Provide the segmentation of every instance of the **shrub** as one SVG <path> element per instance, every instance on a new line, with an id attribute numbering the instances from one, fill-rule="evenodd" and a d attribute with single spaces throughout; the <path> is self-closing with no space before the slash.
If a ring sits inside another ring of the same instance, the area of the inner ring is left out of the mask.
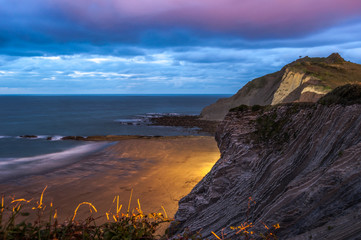
<path id="1" fill-rule="evenodd" d="M 84 220 L 76 221 L 77 210 L 82 206 L 88 206 L 90 211 L 97 211 L 96 207 L 89 202 L 83 202 L 79 204 L 70 220 L 61 224 L 58 223 L 57 216 L 57 211 L 51 202 L 49 206 L 43 203 L 43 198 L 46 187 L 45 187 L 38 201 L 34 205 L 31 200 L 12 198 L 9 203 L 5 203 L 4 195 L 1 199 L 0 212 L 0 239 L 13 240 L 21 239 L 24 240 L 38 240 L 42 239 L 63 240 L 88 240 L 93 239 L 116 240 L 141 240 L 168 239 L 168 235 L 160 236 L 156 236 L 155 233 L 160 224 L 171 221 L 163 207 L 163 213 L 153 213 L 147 214 L 143 213 L 140 203 L 138 198 L 138 207 L 130 211 L 131 194 L 128 206 L 126 213 L 121 213 L 122 206 L 119 202 L 119 196 L 115 197 L 112 205 L 109 211 L 105 213 L 108 222 L 98 226 L 92 215 Z M 235 227 L 230 227 L 234 234 L 243 237 L 239 239 L 252 239 L 255 235 L 267 240 L 277 239 L 274 231 L 281 227 L 277 224 L 269 227 L 261 221 L 259 222 L 264 225 L 266 232 L 262 233 L 255 233 L 253 229 L 254 225 L 248 218 L 251 205 L 256 203 L 250 196 L 249 200 L 246 221 Z M 204 239 L 199 232 L 193 233 L 186 229 L 183 234 L 171 237 L 175 240 L 200 240 Z M 33 222 L 28 222 L 21 220 L 21 216 L 28 216 L 32 213 L 36 213 L 36 220 Z M 211 232 L 215 238 L 225 240 L 229 238 L 222 232 L 219 237 L 216 233 Z M 31 209 L 31 213 L 25 211 L 26 206 Z M 9 219 L 5 220 L 6 216 Z"/>
<path id="2" fill-rule="evenodd" d="M 232 112 L 244 112 L 249 110 L 251 108 L 248 106 L 243 104 L 237 107 L 233 108 L 232 108 L 228 111 Z"/>
<path id="3" fill-rule="evenodd" d="M 90 210 L 98 212 L 94 205 L 88 202 L 80 203 L 76 209 L 72 218 L 70 221 L 59 224 L 57 218 L 57 212 L 52 203 L 48 206 L 42 202 L 45 188 L 42 193 L 39 201 L 34 206 L 30 200 L 22 199 L 11 199 L 10 203 L 5 203 L 5 198 L 2 196 L 0 208 L 0 239 L 22 239 L 26 240 L 39 239 L 110 239 L 114 240 L 119 239 L 157 239 L 155 233 L 160 224 L 172 221 L 168 218 L 164 209 L 164 213 L 158 213 L 144 214 L 138 201 L 138 208 L 132 211 L 129 209 L 131 197 L 129 203 L 127 213 L 121 213 L 122 205 L 119 204 L 119 196 L 114 199 L 113 206 L 116 200 L 116 207 L 114 211 L 112 207 L 106 214 L 108 222 L 99 226 L 96 225 L 95 219 L 91 216 L 83 220 L 77 221 L 76 216 L 78 209 L 83 205 L 88 205 Z M 35 211 L 36 219 L 34 222 L 28 222 L 21 220 L 21 216 L 28 216 Z M 26 212 L 23 210 L 30 206 L 32 213 Z"/>
<path id="4" fill-rule="evenodd" d="M 254 105 L 251 107 L 251 111 L 254 112 L 264 109 L 264 107 L 259 105 Z"/>

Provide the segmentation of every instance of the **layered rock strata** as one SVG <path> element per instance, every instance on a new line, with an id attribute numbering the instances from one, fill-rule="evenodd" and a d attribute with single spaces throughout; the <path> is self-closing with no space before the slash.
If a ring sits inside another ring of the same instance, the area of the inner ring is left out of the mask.
<path id="1" fill-rule="evenodd" d="M 175 217 L 176 223 L 172 227 L 173 234 L 179 234 L 187 228 L 192 232 L 200 231 L 205 238 L 210 236 L 212 231 L 219 233 L 223 228 L 228 237 L 236 239 L 235 232 L 230 230 L 229 226 L 237 226 L 246 221 L 253 222 L 255 226 L 252 230 L 256 232 L 265 231 L 262 222 L 270 226 L 279 222 L 281 228 L 274 233 L 281 239 L 361 239 L 361 104 L 347 106 L 337 105 L 326 106 L 318 104 L 304 104 L 294 103 L 260 109 L 244 109 L 229 113 L 221 123 L 216 134 L 216 138 L 222 156 L 212 169 L 192 191 L 179 202 L 179 209 Z M 256 203 L 249 208 L 248 204 L 250 196 Z"/>

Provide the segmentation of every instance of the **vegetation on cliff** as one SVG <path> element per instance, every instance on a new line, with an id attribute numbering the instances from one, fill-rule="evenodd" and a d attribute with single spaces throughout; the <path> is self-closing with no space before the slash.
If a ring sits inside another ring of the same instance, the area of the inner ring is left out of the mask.
<path id="1" fill-rule="evenodd" d="M 202 109 L 201 118 L 209 120 L 222 120 L 229 110 L 243 104 L 248 106 L 257 105 L 276 105 L 281 103 L 300 102 L 317 102 L 323 96 L 337 87 L 349 84 L 361 84 L 361 65 L 345 61 L 338 53 L 334 53 L 325 58 L 313 58 L 307 57 L 301 58 L 283 67 L 280 71 L 257 78 L 249 82 L 234 95 L 229 98 L 220 99 L 215 103 Z"/>
<path id="2" fill-rule="evenodd" d="M 293 137 L 292 129 L 284 129 L 286 124 L 291 121 L 292 115 L 298 112 L 302 109 L 309 108 L 316 108 L 317 104 L 325 105 L 329 106 L 335 104 L 346 105 L 361 104 L 361 84 L 346 84 L 346 85 L 338 87 L 324 96 L 316 103 L 299 102 L 280 104 L 273 106 L 270 105 L 266 106 L 255 105 L 249 106 L 243 104 L 237 107 L 230 109 L 230 112 L 244 112 L 248 111 L 255 112 L 260 111 L 264 114 L 260 114 L 255 121 L 254 139 L 258 142 L 277 142 L 279 145 Z M 279 107 L 283 106 L 287 107 L 285 111 L 281 113 Z"/>
<path id="3" fill-rule="evenodd" d="M 291 69 L 296 72 L 301 72 L 320 80 L 319 85 L 330 91 L 335 88 L 346 84 L 357 83 L 357 82 L 361 83 L 361 65 L 345 61 L 338 53 L 332 53 L 329 57 L 325 58 L 311 58 L 307 57 L 297 60 L 287 66 Z"/>

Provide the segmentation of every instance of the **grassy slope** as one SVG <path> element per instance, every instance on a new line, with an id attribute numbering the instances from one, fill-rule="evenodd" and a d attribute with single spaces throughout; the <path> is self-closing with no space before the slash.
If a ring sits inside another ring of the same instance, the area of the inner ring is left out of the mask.
<path id="1" fill-rule="evenodd" d="M 361 83 L 361 65 L 354 63 L 345 61 L 339 54 L 335 53 L 326 58 L 312 58 L 306 57 L 295 61 L 287 65 L 280 71 L 266 75 L 262 77 L 254 79 L 246 84 L 245 87 L 247 93 L 254 89 L 258 89 L 263 88 L 266 84 L 267 79 L 274 78 L 281 78 L 280 72 L 281 74 L 287 68 L 292 71 L 296 72 L 305 73 L 314 77 L 320 80 L 320 85 L 326 90 L 330 91 L 335 88 L 343 85 L 348 84 Z"/>
<path id="2" fill-rule="evenodd" d="M 307 58 L 300 59 L 288 65 L 290 69 L 296 72 L 307 73 L 305 74 L 311 75 L 321 80 L 320 85 L 330 90 L 343 85 L 348 84 L 361 83 L 361 65 L 345 61 L 344 59 L 337 54 L 333 54 L 326 58 Z"/>
<path id="3" fill-rule="evenodd" d="M 348 84 L 361 84 L 361 65 L 345 61 L 339 54 L 335 53 L 326 58 L 311 58 L 307 57 L 299 59 L 285 66 L 279 71 L 257 78 L 249 82 L 234 95 L 229 98 L 220 99 L 215 103 L 202 109 L 201 118 L 208 120 L 222 120 L 227 113 L 229 109 L 236 107 L 243 104 L 250 105 L 267 105 L 271 104 L 275 93 L 279 88 L 286 71 L 305 74 L 304 78 L 311 75 L 312 79 L 297 88 L 283 99 L 287 102 L 291 102 L 299 99 L 303 89 L 310 87 L 317 94 L 325 94 L 340 86 Z M 307 101 L 308 97 L 312 101 L 316 100 L 317 96 L 305 95 L 301 101 Z"/>

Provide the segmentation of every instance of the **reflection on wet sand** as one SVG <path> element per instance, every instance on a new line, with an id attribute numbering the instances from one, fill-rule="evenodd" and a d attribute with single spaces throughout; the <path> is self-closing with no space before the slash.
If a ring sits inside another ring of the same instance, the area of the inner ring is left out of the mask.
<path id="1" fill-rule="evenodd" d="M 61 169 L 58 169 L 43 175 L 36 175 L 0 184 L 0 194 L 13 195 L 20 197 L 37 199 L 44 187 L 48 186 L 44 196 L 44 201 L 53 202 L 58 211 L 59 219 L 64 220 L 71 217 L 78 203 L 86 201 L 92 202 L 98 209 L 98 216 L 104 215 L 98 221 L 105 221 L 104 213 L 110 208 L 115 195 L 119 195 L 122 203 L 127 204 L 131 189 L 133 189 L 133 206 L 136 207 L 136 199 L 140 199 L 143 212 L 162 211 L 161 205 L 165 207 L 169 216 L 173 216 L 177 209 L 179 200 L 188 193 L 212 167 L 219 157 L 219 151 L 213 137 L 164 137 L 152 139 L 134 139 L 122 140 L 106 149 L 87 157 L 76 163 Z M 81 218 L 89 215 L 88 210 L 86 207 L 79 209 L 77 217 Z"/>

